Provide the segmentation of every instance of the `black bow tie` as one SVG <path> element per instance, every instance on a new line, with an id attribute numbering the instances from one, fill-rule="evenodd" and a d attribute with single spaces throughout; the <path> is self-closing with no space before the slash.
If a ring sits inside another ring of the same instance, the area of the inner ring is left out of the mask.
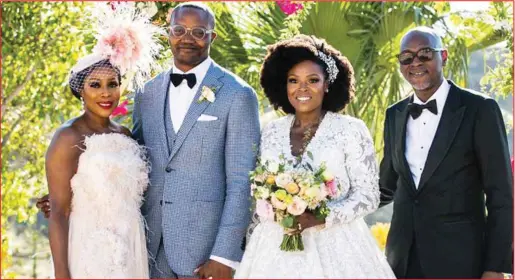
<path id="1" fill-rule="evenodd" d="M 427 109 L 432 113 L 436 115 L 438 114 L 438 112 L 436 100 L 432 100 L 426 104 L 422 104 L 410 103 L 408 104 L 408 108 L 409 112 L 413 119 L 417 119 L 422 113 L 423 109 Z"/>
<path id="2" fill-rule="evenodd" d="M 185 78 L 190 89 L 194 87 L 196 83 L 196 78 L 195 74 L 191 73 L 187 74 L 178 74 L 172 73 L 171 76 L 171 81 L 175 87 L 179 86 Z"/>

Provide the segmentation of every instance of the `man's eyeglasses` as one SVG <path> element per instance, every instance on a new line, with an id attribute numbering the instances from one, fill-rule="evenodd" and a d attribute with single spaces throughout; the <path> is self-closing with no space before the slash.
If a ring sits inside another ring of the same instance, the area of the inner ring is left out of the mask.
<path id="1" fill-rule="evenodd" d="M 175 25 L 171 26 L 171 32 L 174 37 L 181 38 L 187 34 L 188 33 L 190 33 L 193 38 L 197 40 L 203 40 L 207 34 L 210 34 L 214 32 L 214 30 L 208 30 L 204 28 L 201 27 L 187 28 L 181 25 Z"/>
<path id="2" fill-rule="evenodd" d="M 428 48 L 423 48 L 421 49 L 416 52 L 409 51 L 407 50 L 401 53 L 397 56 L 398 60 L 401 65 L 408 65 L 412 63 L 416 57 L 422 62 L 427 62 L 433 60 L 435 52 L 439 52 L 445 50 L 440 48 L 436 49 L 431 48 L 427 47 Z"/>

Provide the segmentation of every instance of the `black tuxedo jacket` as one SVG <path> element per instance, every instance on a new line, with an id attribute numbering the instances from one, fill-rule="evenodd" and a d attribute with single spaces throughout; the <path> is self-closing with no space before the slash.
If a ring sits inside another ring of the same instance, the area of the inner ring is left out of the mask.
<path id="1" fill-rule="evenodd" d="M 505 127 L 499 107 L 494 100 L 460 87 L 449 81 L 450 89 L 438 128 L 431 146 L 418 188 L 416 188 L 405 156 L 406 136 L 406 127 L 408 116 L 407 106 L 413 97 L 407 98 L 387 109 L 384 132 L 384 157 L 381 163 L 380 172 L 381 202 L 382 206 L 394 201 L 394 210 L 386 247 L 387 258 L 397 277 L 405 277 L 410 247 L 415 239 L 423 274 L 429 278 L 479 278 L 484 271 L 513 272 L 513 182 Z"/>

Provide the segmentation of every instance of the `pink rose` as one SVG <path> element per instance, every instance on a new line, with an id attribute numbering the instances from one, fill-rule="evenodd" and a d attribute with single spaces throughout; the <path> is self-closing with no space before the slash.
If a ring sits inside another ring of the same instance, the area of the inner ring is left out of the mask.
<path id="1" fill-rule="evenodd" d="M 274 219 L 274 213 L 272 205 L 267 201 L 262 199 L 256 201 L 256 212 L 261 219 L 264 220 L 268 220 L 273 221 Z"/>
<path id="2" fill-rule="evenodd" d="M 335 198 L 338 194 L 338 186 L 334 179 L 325 183 L 327 191 L 328 192 L 330 197 L 333 198 Z"/>
<path id="3" fill-rule="evenodd" d="M 276 2 L 282 11 L 287 15 L 291 15 L 302 9 L 303 9 L 303 5 L 299 3 L 293 3 L 292 1 L 286 0 L 284 1 L 276 1 Z"/>
<path id="4" fill-rule="evenodd" d="M 128 114 L 128 110 L 126 106 L 128 105 L 128 100 L 125 100 L 125 101 L 116 108 L 115 108 L 111 114 L 112 117 L 118 116 L 119 115 L 124 116 Z"/>
<path id="5" fill-rule="evenodd" d="M 295 216 L 298 216 L 304 213 L 305 209 L 306 209 L 308 204 L 303 200 L 297 196 L 296 195 L 293 199 L 293 203 L 288 206 L 287 208 L 287 212 Z"/>

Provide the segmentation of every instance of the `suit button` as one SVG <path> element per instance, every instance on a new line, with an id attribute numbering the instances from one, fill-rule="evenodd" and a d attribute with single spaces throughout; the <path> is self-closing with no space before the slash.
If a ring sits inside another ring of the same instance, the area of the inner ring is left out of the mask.
<path id="1" fill-rule="evenodd" d="M 168 173 L 170 173 L 172 170 L 172 168 L 170 167 L 166 167 L 165 171 Z"/>
<path id="2" fill-rule="evenodd" d="M 414 204 L 416 205 L 419 205 L 419 200 L 414 200 Z"/>

